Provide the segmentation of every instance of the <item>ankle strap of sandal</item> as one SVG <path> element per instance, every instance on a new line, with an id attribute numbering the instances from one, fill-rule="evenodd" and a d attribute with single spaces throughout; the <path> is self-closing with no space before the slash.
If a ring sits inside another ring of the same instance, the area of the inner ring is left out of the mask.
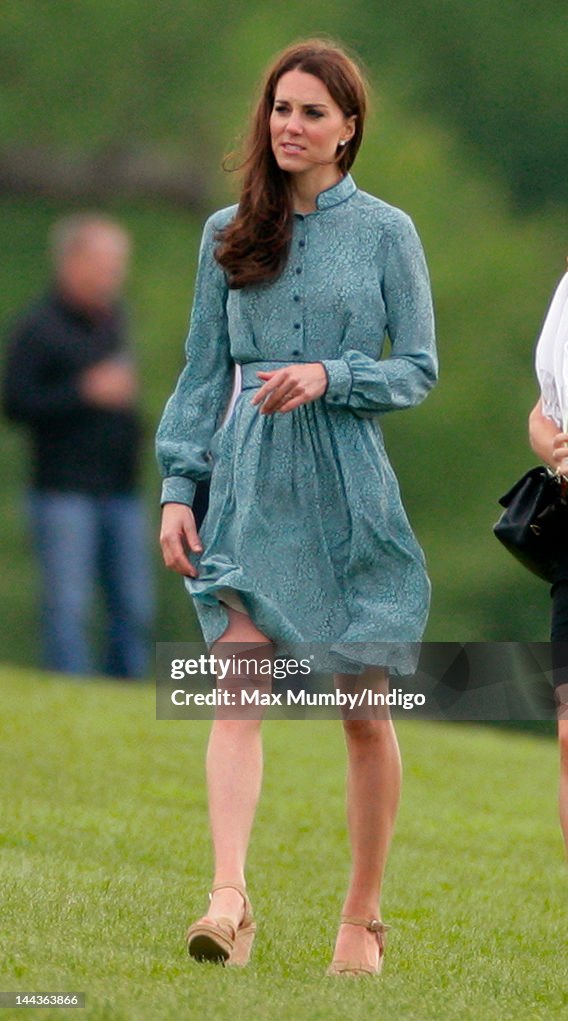
<path id="1" fill-rule="evenodd" d="M 342 914 L 340 918 L 341 923 L 348 923 L 357 925 L 361 925 L 371 931 L 383 933 L 389 930 L 391 926 L 384 923 L 378 919 L 374 918 L 369 919 L 364 917 L 348 915 Z"/>
<path id="2" fill-rule="evenodd" d="M 229 887 L 237 890 L 243 897 L 246 902 L 247 896 L 246 889 L 242 883 L 238 881 L 229 881 L 225 882 L 218 882 L 212 885 L 209 895 L 209 900 L 211 900 L 213 894 L 216 890 Z"/>

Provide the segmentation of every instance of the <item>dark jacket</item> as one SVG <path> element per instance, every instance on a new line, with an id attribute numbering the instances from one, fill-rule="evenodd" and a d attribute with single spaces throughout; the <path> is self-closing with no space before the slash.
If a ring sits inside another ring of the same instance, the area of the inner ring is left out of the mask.
<path id="1" fill-rule="evenodd" d="M 127 492 L 136 486 L 143 424 L 137 409 L 103 409 L 86 403 L 79 392 L 78 379 L 83 370 L 106 358 L 128 353 L 125 335 L 125 311 L 121 304 L 96 318 L 73 306 L 54 287 L 21 315 L 15 324 L 9 338 L 5 361 L 2 399 L 4 414 L 28 427 L 32 448 L 32 484 L 35 488 L 103 494 Z"/>

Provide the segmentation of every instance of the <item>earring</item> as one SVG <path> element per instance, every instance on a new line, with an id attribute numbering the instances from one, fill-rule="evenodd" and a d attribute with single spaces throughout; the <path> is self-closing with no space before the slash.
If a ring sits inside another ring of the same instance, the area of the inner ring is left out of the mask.
<path id="1" fill-rule="evenodd" d="M 348 140 L 341 140 L 343 141 L 339 141 L 338 145 L 341 147 L 343 147 L 347 144 Z"/>

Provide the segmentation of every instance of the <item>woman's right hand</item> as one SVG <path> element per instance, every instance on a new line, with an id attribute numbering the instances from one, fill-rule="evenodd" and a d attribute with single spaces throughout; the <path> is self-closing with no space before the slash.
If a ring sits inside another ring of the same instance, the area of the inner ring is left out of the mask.
<path id="1" fill-rule="evenodd" d="M 553 443 L 553 449 L 552 454 L 554 466 L 564 473 L 568 473 L 568 433 L 560 432 L 554 436 Z"/>
<path id="2" fill-rule="evenodd" d="M 160 541 L 164 562 L 166 567 L 185 576 L 198 577 L 197 569 L 191 564 L 187 554 L 188 549 L 197 553 L 202 552 L 203 547 L 198 535 L 194 516 L 190 507 L 185 504 L 170 502 L 163 504 L 160 536 Z"/>

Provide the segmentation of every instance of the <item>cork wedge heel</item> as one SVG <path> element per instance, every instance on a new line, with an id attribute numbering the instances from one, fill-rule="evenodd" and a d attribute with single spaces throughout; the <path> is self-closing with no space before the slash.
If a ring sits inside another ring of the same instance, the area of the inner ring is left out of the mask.
<path id="1" fill-rule="evenodd" d="M 244 886 L 239 882 L 221 882 L 213 885 L 209 897 L 210 901 L 215 890 L 227 887 L 235 888 L 242 896 L 245 904 L 244 916 L 236 929 L 232 920 L 223 916 L 217 919 L 210 919 L 205 915 L 188 928 L 185 939 L 188 952 L 191 957 L 199 961 L 209 961 L 227 966 L 245 966 L 249 960 L 256 931 L 256 924 L 253 919 L 251 904 Z"/>

